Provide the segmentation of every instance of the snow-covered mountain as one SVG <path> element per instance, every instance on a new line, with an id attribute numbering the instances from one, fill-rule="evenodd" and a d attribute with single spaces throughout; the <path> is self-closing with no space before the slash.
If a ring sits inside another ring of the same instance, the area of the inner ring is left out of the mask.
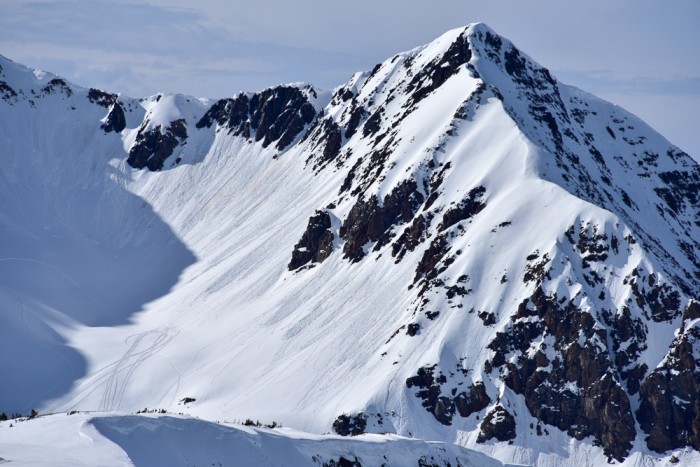
<path id="1" fill-rule="evenodd" d="M 428 45 L 395 56 L 329 93 L 300 83 L 214 101 L 179 95 L 156 95 L 142 100 L 79 86 L 0 57 L 0 368 L 6 377 L 0 387 L 0 412 L 93 410 L 130 412 L 149 406 L 214 420 L 252 418 L 314 433 L 389 433 L 462 445 L 507 462 L 537 465 L 587 465 L 614 461 L 636 466 L 671 456 L 689 465 L 700 460 L 700 166 L 647 125 L 624 110 L 562 82 L 482 23 L 448 32 Z"/>

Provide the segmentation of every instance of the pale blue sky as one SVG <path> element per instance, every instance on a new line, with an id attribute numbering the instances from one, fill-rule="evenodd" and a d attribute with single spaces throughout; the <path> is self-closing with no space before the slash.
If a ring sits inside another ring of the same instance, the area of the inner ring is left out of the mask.
<path id="1" fill-rule="evenodd" d="M 278 83 L 304 81 L 329 89 L 346 81 L 355 71 L 364 70 L 400 51 L 429 42 L 444 31 L 476 21 L 485 22 L 553 72 L 563 82 L 577 86 L 624 107 L 641 117 L 681 148 L 700 160 L 700 0 L 589 0 L 583 3 L 563 0 L 357 0 L 262 0 L 242 2 L 234 0 L 0 0 L 0 53 L 23 64 L 59 73 L 77 84 L 99 87 L 137 97 L 162 92 L 178 92 L 206 97 L 224 97 L 242 90 L 258 90 Z"/>

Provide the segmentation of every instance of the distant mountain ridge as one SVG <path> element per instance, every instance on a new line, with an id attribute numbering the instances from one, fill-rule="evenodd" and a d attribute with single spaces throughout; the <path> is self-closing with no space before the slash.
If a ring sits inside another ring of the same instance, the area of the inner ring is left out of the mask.
<path id="1" fill-rule="evenodd" d="M 481 22 L 448 32 L 427 45 L 393 57 L 330 92 L 307 85 L 284 85 L 215 101 L 163 94 L 140 99 L 79 87 L 48 73 L 33 71 L 0 57 L 0 129 L 2 210 L 0 214 L 1 337 L 0 353 L 26 355 L 0 366 L 14 375 L 34 367 L 28 380 L 17 379 L 0 389 L 1 410 L 135 410 L 144 406 L 174 409 L 184 396 L 197 397 L 189 412 L 200 417 L 270 418 L 312 432 L 388 432 L 461 444 L 507 462 L 566 465 L 612 461 L 634 464 L 652 457 L 676 455 L 689 465 L 700 459 L 700 221 L 700 166 L 640 120 L 620 108 L 556 80 L 548 71 Z"/>

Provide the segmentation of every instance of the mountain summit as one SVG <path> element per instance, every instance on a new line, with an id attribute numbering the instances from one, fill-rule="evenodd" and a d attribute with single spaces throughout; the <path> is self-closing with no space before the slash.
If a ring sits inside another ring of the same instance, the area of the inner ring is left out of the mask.
<path id="1" fill-rule="evenodd" d="M 141 100 L 81 86 L 0 58 L 0 191 L 4 208 L 0 212 L 0 349 L 2 373 L 12 375 L 0 388 L 5 411 L 132 410 L 153 406 L 213 419 L 260 419 L 319 433 L 332 430 L 341 435 L 386 432 L 459 444 L 509 462 L 555 465 L 640 461 L 673 453 L 689 465 L 700 460 L 700 166 L 626 110 L 559 82 L 547 70 L 482 23 L 447 32 L 432 43 L 395 56 L 330 92 L 307 85 L 285 85 L 214 101 L 161 93 Z"/>

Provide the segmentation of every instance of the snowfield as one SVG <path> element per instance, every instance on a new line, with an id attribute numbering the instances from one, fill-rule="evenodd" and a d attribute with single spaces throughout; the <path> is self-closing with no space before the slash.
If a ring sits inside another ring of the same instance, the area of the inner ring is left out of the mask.
<path id="1" fill-rule="evenodd" d="M 502 464 L 482 454 L 449 444 L 405 438 L 395 435 L 377 435 L 371 434 L 349 439 L 334 435 L 313 435 L 286 428 L 267 429 L 228 423 L 215 423 L 177 415 L 157 415 L 91 414 L 80 413 L 72 415 L 58 414 L 17 422 L 9 429 L 9 422 L 0 423 L 0 451 L 3 457 L 0 462 L 20 466 L 172 466 L 281 466 L 362 465 L 414 466 L 422 462 L 426 465 L 460 465 L 466 467 L 498 467 Z"/>

